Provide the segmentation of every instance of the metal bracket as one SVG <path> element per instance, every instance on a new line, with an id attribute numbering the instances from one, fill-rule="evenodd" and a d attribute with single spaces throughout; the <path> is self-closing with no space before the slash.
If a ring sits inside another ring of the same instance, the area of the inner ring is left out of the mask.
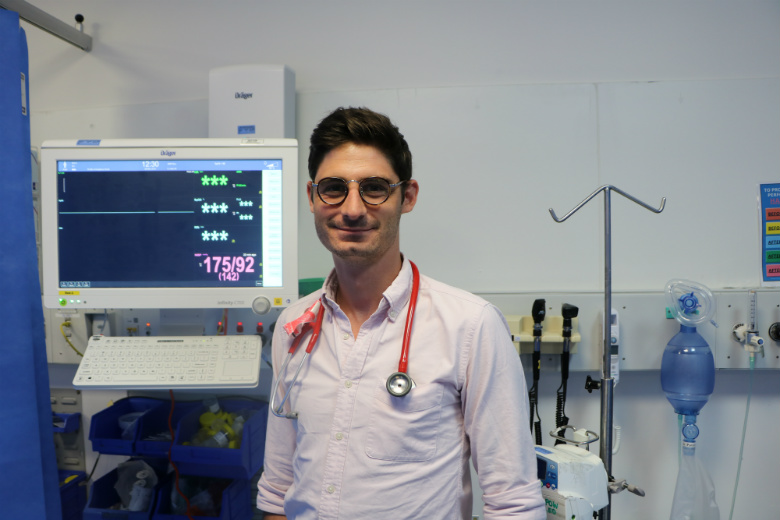
<path id="1" fill-rule="evenodd" d="M 18 13 L 20 18 L 41 29 L 87 52 L 91 50 L 92 44 L 92 37 L 71 26 L 23 0 L 0 0 L 0 8 L 12 11 Z"/>

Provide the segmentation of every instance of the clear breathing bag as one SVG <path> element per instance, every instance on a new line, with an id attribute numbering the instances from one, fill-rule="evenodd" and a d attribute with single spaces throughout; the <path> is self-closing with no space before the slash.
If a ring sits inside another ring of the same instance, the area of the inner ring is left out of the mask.
<path id="1" fill-rule="evenodd" d="M 716 501 L 714 484 L 707 471 L 693 453 L 684 453 L 681 460 L 671 511 L 670 520 L 720 520 L 720 512 Z"/>

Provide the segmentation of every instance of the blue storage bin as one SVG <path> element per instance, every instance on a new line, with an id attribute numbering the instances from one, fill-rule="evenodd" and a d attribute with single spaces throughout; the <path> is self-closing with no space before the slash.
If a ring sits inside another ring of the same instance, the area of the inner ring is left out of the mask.
<path id="1" fill-rule="evenodd" d="M 91 488 L 87 505 L 83 512 L 83 520 L 149 520 L 154 509 L 154 497 L 150 502 L 148 509 L 144 511 L 126 511 L 118 509 L 118 504 L 120 504 L 120 498 L 114 487 L 118 478 L 118 471 L 115 469 L 94 482 Z"/>
<path id="2" fill-rule="evenodd" d="M 53 432 L 58 433 L 69 433 L 79 430 L 81 413 L 74 413 L 70 414 L 58 413 L 52 413 L 53 425 Z"/>
<path id="3" fill-rule="evenodd" d="M 233 480 L 223 492 L 218 517 L 193 515 L 195 520 L 217 519 L 222 520 L 246 520 L 251 518 L 253 514 L 251 496 L 251 484 L 248 480 Z M 171 477 L 161 488 L 158 494 L 152 520 L 188 520 L 185 514 L 172 514 L 171 499 L 174 483 Z"/>
<path id="4" fill-rule="evenodd" d="M 157 399 L 142 397 L 127 397 L 116 402 L 111 406 L 99 412 L 92 417 L 89 435 L 93 451 L 107 454 L 134 455 L 134 446 L 137 436 L 138 422 L 135 423 L 129 436 L 123 437 L 123 430 L 120 426 L 120 418 L 133 414 L 141 414 L 158 407 L 165 406 L 167 402 Z"/>
<path id="5" fill-rule="evenodd" d="M 61 503 L 62 520 L 82 520 L 83 512 L 87 502 L 87 490 L 85 485 L 80 485 L 86 480 L 86 472 L 78 471 L 59 470 L 58 473 L 60 485 L 59 489 L 60 493 Z"/>
<path id="6" fill-rule="evenodd" d="M 245 423 L 240 447 L 235 449 L 227 448 L 214 448 L 184 444 L 190 442 L 200 428 L 199 418 L 206 408 L 199 407 L 182 418 L 177 427 L 175 444 L 172 449 L 171 458 L 176 464 L 181 474 L 250 480 L 263 466 L 264 449 L 268 411 L 268 403 L 244 399 L 220 399 L 220 408 L 229 413 L 236 413 L 246 409 L 252 414 Z"/>
<path id="7" fill-rule="evenodd" d="M 171 445 L 171 440 L 160 440 L 160 435 L 168 432 L 168 419 L 170 412 L 170 401 L 164 401 L 161 406 L 153 408 L 140 417 L 137 427 L 136 440 L 134 446 L 134 453 L 139 456 L 148 457 L 166 457 Z M 201 402 L 184 402 L 176 401 L 171 419 L 171 423 L 175 433 L 177 425 L 182 418 L 197 409 L 201 409 Z"/>

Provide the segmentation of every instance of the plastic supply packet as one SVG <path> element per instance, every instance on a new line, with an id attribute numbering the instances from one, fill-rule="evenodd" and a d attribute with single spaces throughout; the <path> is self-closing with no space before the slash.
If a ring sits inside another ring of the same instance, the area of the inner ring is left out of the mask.
<path id="1" fill-rule="evenodd" d="M 158 478 L 153 468 L 145 462 L 141 460 L 132 460 L 121 463 L 117 466 L 117 481 L 114 487 L 117 493 L 120 498 L 122 509 L 132 511 L 144 511 L 148 509 L 154 493 L 154 489 L 158 483 Z"/>

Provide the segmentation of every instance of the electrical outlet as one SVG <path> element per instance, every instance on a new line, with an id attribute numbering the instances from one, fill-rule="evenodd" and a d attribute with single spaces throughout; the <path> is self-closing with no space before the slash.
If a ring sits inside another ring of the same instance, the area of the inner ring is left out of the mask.
<path id="1" fill-rule="evenodd" d="M 83 353 L 86 348 L 89 333 L 87 321 L 83 312 L 78 310 L 44 309 L 44 316 L 46 335 L 47 354 L 48 362 L 54 364 L 79 364 L 82 357 L 76 351 Z"/>

